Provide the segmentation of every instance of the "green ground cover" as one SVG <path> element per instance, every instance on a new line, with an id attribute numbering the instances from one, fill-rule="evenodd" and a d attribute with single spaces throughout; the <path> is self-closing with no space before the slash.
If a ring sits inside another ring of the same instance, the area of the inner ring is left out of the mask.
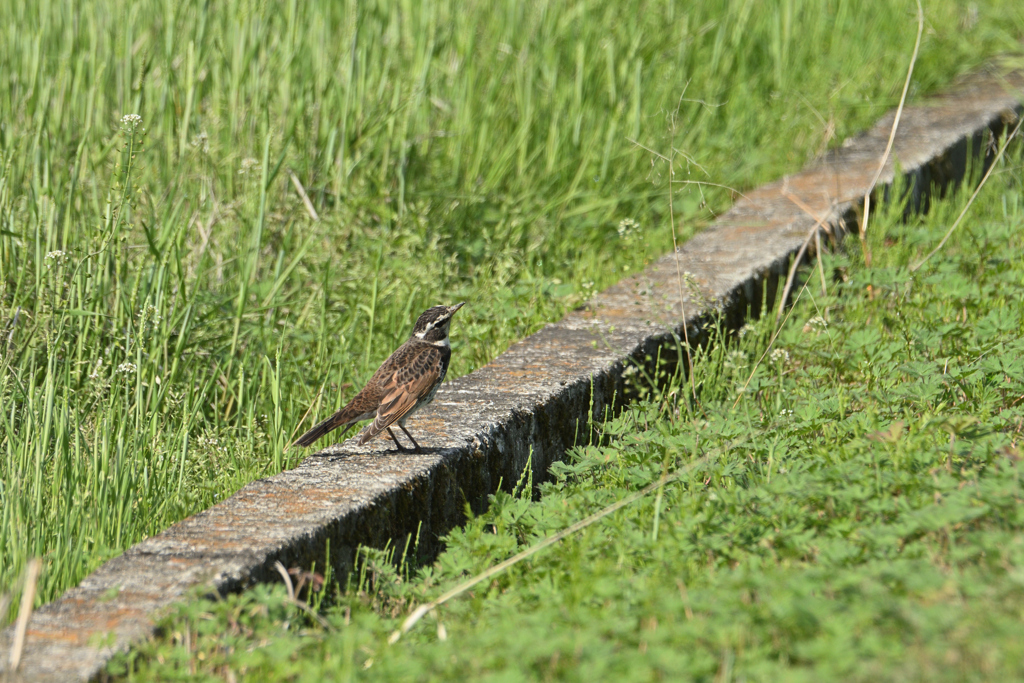
<path id="1" fill-rule="evenodd" d="M 662 153 L 677 149 L 676 177 L 744 188 L 776 176 L 869 124 L 895 103 L 914 37 L 914 6 L 911 2 L 730 1 L 694 3 L 504 2 L 226 2 L 2 1 L 0 9 L 0 450 L 0 594 L 12 590 L 29 556 L 45 558 L 37 602 L 50 600 L 113 554 L 258 478 L 295 464 L 303 454 L 282 450 L 311 404 L 317 416 L 344 402 L 407 332 L 416 313 L 437 301 L 469 300 L 455 327 L 453 373 L 465 373 L 666 248 L 667 166 L 632 141 Z M 987 56 L 1016 46 L 1024 21 L 1018 1 L 931 6 L 912 94 L 929 92 Z M 676 196 L 681 238 L 731 201 L 726 189 L 686 185 Z M 623 249 L 617 229 L 625 218 L 636 222 L 643 237 Z M 288 171 L 302 184 L 321 220 L 311 220 Z"/>
<path id="2" fill-rule="evenodd" d="M 1004 681 L 1024 678 L 1024 479 L 1020 446 L 1024 423 L 1024 156 L 1000 166 L 948 246 L 914 274 L 907 268 L 937 243 L 966 201 L 966 192 L 936 204 L 928 217 L 903 222 L 894 208 L 877 215 L 870 234 L 874 265 L 865 268 L 855 239 L 824 260 L 828 291 L 824 293 L 814 271 L 772 345 L 774 314 L 698 355 L 693 385 L 676 380 L 603 426 L 603 443 L 576 449 L 566 463 L 555 466 L 538 502 L 525 495 L 495 494 L 488 511 L 447 535 L 447 549 L 429 568 L 395 568 L 376 550 L 346 586 L 308 597 L 323 625 L 287 602 L 281 584 L 214 602 L 197 601 L 179 608 L 163 622 L 164 636 L 111 668 L 133 681 L 197 678 L 231 680 L 395 680 Z M 395 645 L 387 640 L 413 607 L 665 475 L 681 470 L 682 478 L 440 607 Z"/>

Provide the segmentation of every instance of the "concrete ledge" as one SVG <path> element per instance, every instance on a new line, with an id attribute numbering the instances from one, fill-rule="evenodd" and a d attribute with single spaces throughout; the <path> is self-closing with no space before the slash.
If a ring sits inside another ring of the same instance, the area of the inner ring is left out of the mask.
<path id="1" fill-rule="evenodd" d="M 767 296 L 770 301 L 793 256 L 817 222 L 789 197 L 794 196 L 838 230 L 867 190 L 883 153 L 892 123 L 892 112 L 870 130 L 802 172 L 754 190 L 706 230 L 644 271 L 597 295 L 588 306 L 516 344 L 484 368 L 445 384 L 430 409 L 414 420 L 415 433 L 427 454 L 393 456 L 389 442 L 380 440 L 360 449 L 350 441 L 308 457 L 298 468 L 249 484 L 224 502 L 180 522 L 113 559 L 60 598 L 35 612 L 30 623 L 20 678 L 27 681 L 69 681 L 96 678 L 112 654 L 153 633 L 152 615 L 199 585 L 224 593 L 261 581 L 278 580 L 273 564 L 323 567 L 326 560 L 342 571 L 352 566 L 358 545 L 381 547 L 389 541 L 401 548 L 417 535 L 420 560 L 432 557 L 439 549 L 438 537 L 462 521 L 465 501 L 479 510 L 500 484 L 507 489 L 517 481 L 530 457 L 536 480 L 575 443 L 588 437 L 591 420 L 601 420 L 624 395 L 624 370 L 631 362 L 645 365 L 660 352 L 674 355 L 684 329 L 675 268 L 693 274 L 708 299 L 736 326 Z M 896 162 L 910 176 L 914 209 L 926 205 L 928 188 L 961 180 L 970 149 L 992 151 L 989 143 L 1021 110 L 1024 73 L 997 76 L 980 72 L 964 79 L 945 94 L 905 110 L 893 153 L 880 182 L 891 184 Z M 710 312 L 686 300 L 691 341 L 699 336 L 701 319 Z M 10 627 L 0 634 L 0 674 L 4 671 L 13 634 Z"/>

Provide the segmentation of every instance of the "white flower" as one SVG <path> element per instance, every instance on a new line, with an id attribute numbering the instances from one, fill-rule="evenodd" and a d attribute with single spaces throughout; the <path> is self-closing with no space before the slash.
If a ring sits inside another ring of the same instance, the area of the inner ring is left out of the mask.
<path id="1" fill-rule="evenodd" d="M 67 262 L 68 255 L 65 251 L 58 250 L 48 252 L 44 258 L 48 269 L 54 265 L 62 265 Z"/>
<path id="2" fill-rule="evenodd" d="M 137 367 L 133 362 L 127 361 L 120 364 L 117 368 L 117 372 L 120 374 L 131 374 L 136 373 Z"/>
<path id="3" fill-rule="evenodd" d="M 781 348 L 777 348 L 772 351 L 769 357 L 770 361 L 774 363 L 778 362 L 785 363 L 789 361 L 790 357 L 789 352 Z"/>
<path id="4" fill-rule="evenodd" d="M 254 158 L 249 157 L 242 160 L 240 164 L 240 170 L 237 172 L 242 175 L 246 174 L 259 168 L 260 162 Z"/>
<path id="5" fill-rule="evenodd" d="M 206 131 L 202 131 L 194 137 L 191 144 L 195 148 L 200 150 L 205 154 L 209 154 L 209 146 L 208 135 Z"/>
<path id="6" fill-rule="evenodd" d="M 756 327 L 748 322 L 742 326 L 738 331 L 738 335 L 741 339 L 747 335 L 756 331 Z"/>
<path id="7" fill-rule="evenodd" d="M 794 414 L 794 411 L 790 409 L 784 409 L 780 411 L 779 416 L 784 417 L 789 416 Z"/>
<path id="8" fill-rule="evenodd" d="M 121 122 L 122 126 L 132 132 L 142 124 L 142 117 L 136 114 L 127 114 L 122 117 Z"/>
<path id="9" fill-rule="evenodd" d="M 807 325 L 824 329 L 828 326 L 827 322 L 821 315 L 815 316 L 808 320 Z"/>
<path id="10" fill-rule="evenodd" d="M 88 375 L 89 379 L 95 380 L 99 379 L 104 364 L 102 358 L 97 358 L 96 364 L 92 372 Z"/>
<path id="11" fill-rule="evenodd" d="M 640 226 L 633 218 L 625 218 L 618 224 L 617 231 L 620 238 L 627 241 L 632 238 L 642 239 L 642 235 L 640 232 Z"/>
<path id="12" fill-rule="evenodd" d="M 161 319 L 157 308 L 151 304 L 147 303 L 146 305 L 140 308 L 139 316 L 140 320 L 140 327 L 144 327 L 149 324 L 155 327 L 160 321 Z"/>

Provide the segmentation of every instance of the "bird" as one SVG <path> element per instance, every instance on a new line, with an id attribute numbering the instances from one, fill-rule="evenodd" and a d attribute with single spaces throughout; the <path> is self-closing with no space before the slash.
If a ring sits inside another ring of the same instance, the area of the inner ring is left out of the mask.
<path id="1" fill-rule="evenodd" d="M 386 430 L 395 444 L 397 451 L 406 451 L 390 428 L 396 423 L 412 443 L 415 452 L 422 452 L 419 445 L 405 427 L 406 421 L 417 411 L 431 402 L 446 375 L 451 357 L 449 337 L 450 325 L 454 314 L 466 304 L 462 302 L 451 306 L 437 305 L 425 310 L 417 320 L 411 337 L 386 359 L 361 390 L 342 408 L 300 436 L 293 444 L 306 447 L 337 428 L 346 427 L 363 420 L 374 419 L 358 434 L 358 444 L 363 445 Z"/>

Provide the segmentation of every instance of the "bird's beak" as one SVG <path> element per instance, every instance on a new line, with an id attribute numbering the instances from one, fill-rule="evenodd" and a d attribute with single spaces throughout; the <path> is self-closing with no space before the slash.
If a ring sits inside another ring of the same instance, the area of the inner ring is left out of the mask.
<path id="1" fill-rule="evenodd" d="M 449 316 L 451 316 L 464 306 L 466 302 L 461 302 L 448 308 L 448 312 Z"/>

